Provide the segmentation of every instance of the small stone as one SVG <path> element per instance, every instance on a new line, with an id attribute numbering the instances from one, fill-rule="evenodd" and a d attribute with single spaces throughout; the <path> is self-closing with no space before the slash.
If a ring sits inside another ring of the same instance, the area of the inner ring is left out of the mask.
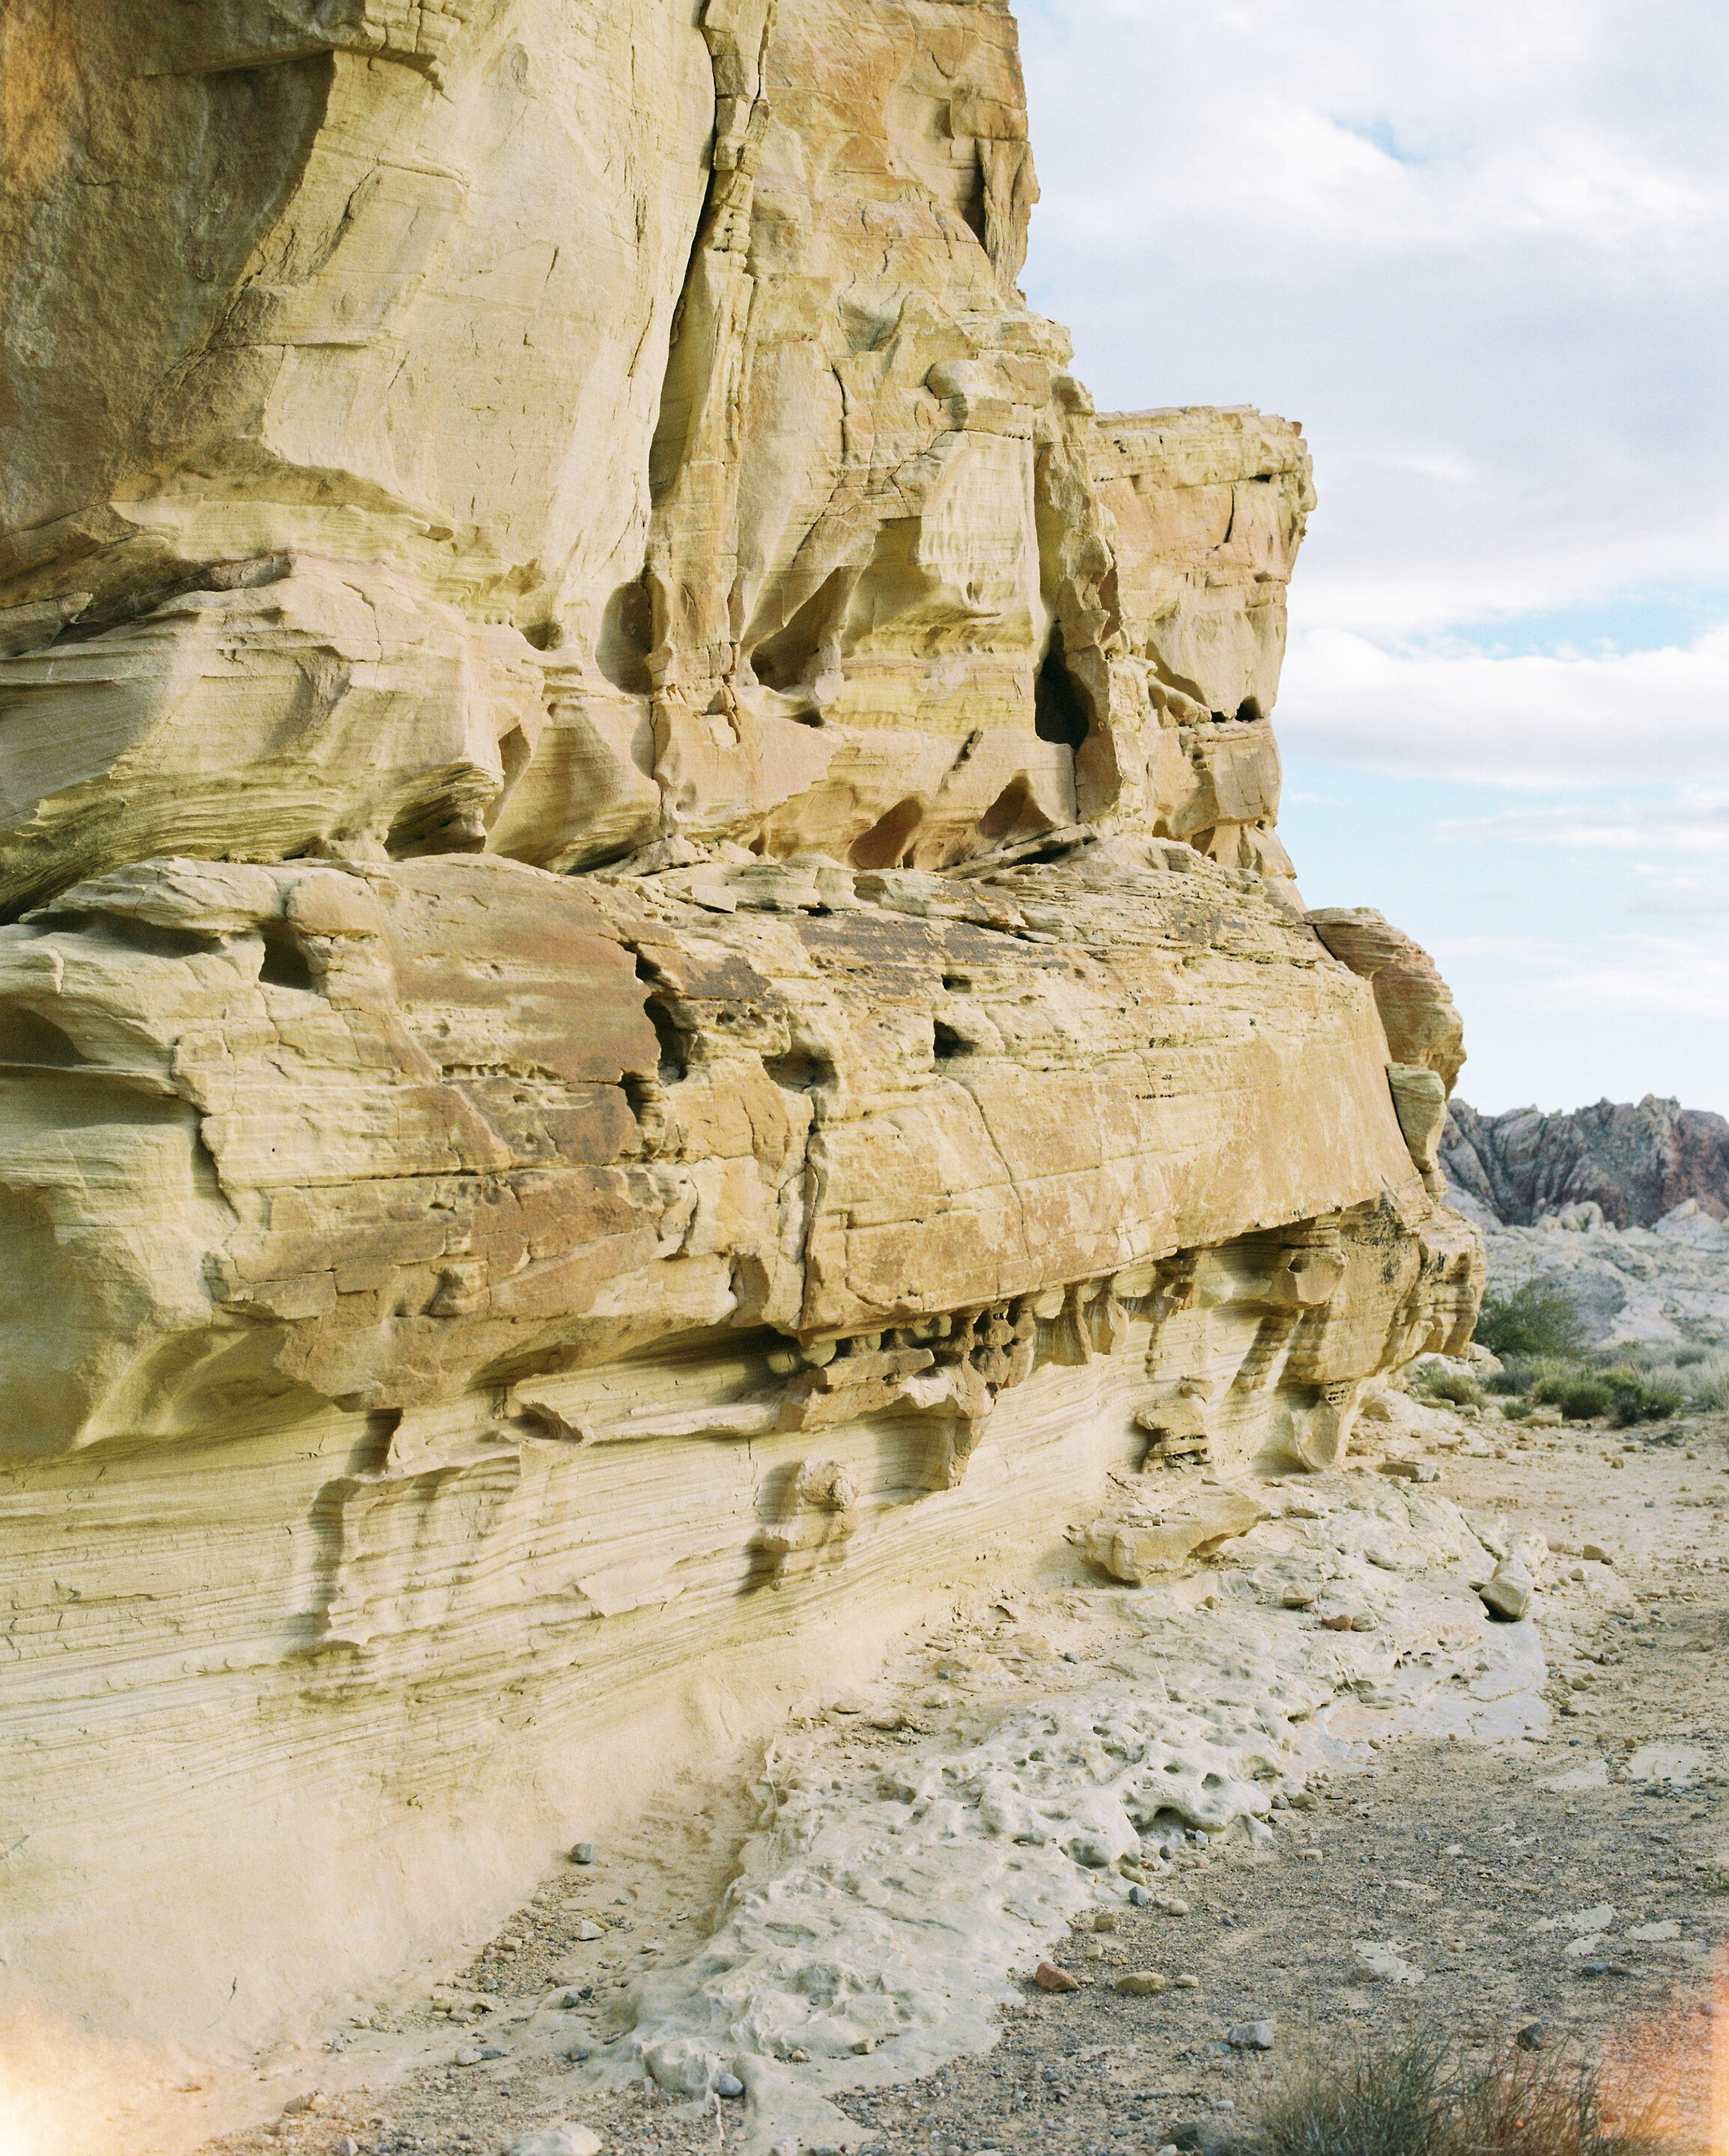
<path id="1" fill-rule="evenodd" d="M 506 2156 L 598 2156 L 603 2144 L 598 2134 L 586 2127 L 568 2123 L 558 2123 L 519 2136 L 507 2144 Z"/>
<path id="2" fill-rule="evenodd" d="M 1167 1988 L 1167 1980 L 1162 1974 L 1148 1971 L 1130 1971 L 1119 1975 L 1115 1980 L 1115 1989 L 1124 1995 L 1136 1997 L 1155 1996 L 1163 1994 Z"/>
<path id="3" fill-rule="evenodd" d="M 1323 1618 L 1320 1621 L 1324 1628 L 1338 1632 L 1348 1632 L 1353 1629 L 1354 1620 L 1350 1613 L 1340 1613 Z"/>
<path id="4" fill-rule="evenodd" d="M 507 2055 L 502 2048 L 487 2043 L 471 2044 L 461 2046 L 455 2054 L 455 2064 L 462 2066 L 470 2066 L 502 2058 Z"/>
<path id="5" fill-rule="evenodd" d="M 604 1928 L 592 1919 L 585 1919 L 579 1927 L 577 1935 L 579 1940 L 584 1943 L 591 1943 L 601 1939 L 605 1935 Z"/>
<path id="6" fill-rule="evenodd" d="M 570 1850 L 570 1859 L 573 1863 L 583 1866 L 591 1866 L 596 1861 L 597 1851 L 596 1845 L 589 1841 L 579 1841 Z"/>
<path id="7" fill-rule="evenodd" d="M 1543 2050 L 1546 2036 L 1546 2025 L 1541 2021 L 1531 2021 L 1521 2027 L 1515 2033 L 1515 2043 L 1521 2049 L 1531 2053 Z"/>
<path id="8" fill-rule="evenodd" d="M 1613 1566 L 1614 1561 L 1610 1553 L 1605 1547 L 1593 1542 L 1587 1542 L 1582 1546 L 1581 1555 L 1586 1561 L 1600 1563 L 1605 1565 Z"/>
<path id="9" fill-rule="evenodd" d="M 1115 1912 L 1106 1910 L 1100 1910 L 1094 1912 L 1092 1928 L 1096 1933 L 1115 1933 L 1119 1928 L 1119 1918 Z"/>
<path id="10" fill-rule="evenodd" d="M 1272 2051 L 1276 2041 L 1276 2023 L 1271 2017 L 1232 2025 L 1227 2032 L 1227 2042 L 1235 2050 Z"/>
<path id="11" fill-rule="evenodd" d="M 1165 1914 L 1174 1916 L 1185 1916 L 1190 1913 L 1191 1904 L 1181 1897 L 1173 1896 L 1161 1898 L 1157 1905 Z"/>
<path id="12" fill-rule="evenodd" d="M 335 2156 L 358 2156 L 358 2143 L 352 2136 L 343 2135 L 336 2144 Z"/>
<path id="13" fill-rule="evenodd" d="M 1079 1979 L 1048 1960 L 1042 1960 L 1033 1973 L 1033 1982 L 1037 1988 L 1048 1993 L 1063 1994 L 1078 1991 L 1081 1988 Z"/>
<path id="14" fill-rule="evenodd" d="M 1140 1909 L 1153 1906 L 1153 1897 L 1145 1887 L 1136 1884 L 1130 1887 L 1129 1898 L 1131 1905 Z"/>
<path id="15" fill-rule="evenodd" d="M 1357 1978 L 1366 1982 L 1414 1984 L 1423 1981 L 1423 1973 L 1413 1964 L 1407 1963 L 1395 1948 L 1384 1941 L 1361 1940 L 1355 1942 Z"/>
<path id="16" fill-rule="evenodd" d="M 1627 1967 L 1624 1964 L 1608 1960 L 1587 1960 L 1582 1964 L 1581 1974 L 1587 1978 L 1598 1978 L 1605 1976 L 1625 1976 L 1628 1973 Z"/>
<path id="17" fill-rule="evenodd" d="M 723 2071 L 717 2077 L 714 2086 L 718 2095 L 729 2101 L 741 2099 L 745 2094 L 744 2085 L 740 2078 L 731 2071 Z"/>
<path id="18" fill-rule="evenodd" d="M 1171 1979 L 1172 1988 L 1185 1990 L 1199 1990 L 1201 1979 L 1194 1974 L 1178 1974 Z"/>
<path id="19" fill-rule="evenodd" d="M 1438 1481 L 1439 1471 L 1433 1463 L 1415 1459 L 1390 1457 L 1380 1462 L 1380 1472 L 1391 1478 L 1413 1483 L 1425 1484 Z"/>
<path id="20" fill-rule="evenodd" d="M 1498 1563 L 1492 1578 L 1475 1589 L 1490 1616 L 1505 1622 L 1516 1622 L 1524 1618 L 1530 1608 L 1536 1586 L 1533 1573 L 1522 1548 L 1515 1547 Z"/>
<path id="21" fill-rule="evenodd" d="M 1089 1939 L 1084 1942 L 1083 1948 L 1083 1958 L 1089 1962 L 1099 1962 L 1104 1958 L 1106 1950 L 1102 1942 L 1096 1939 Z"/>

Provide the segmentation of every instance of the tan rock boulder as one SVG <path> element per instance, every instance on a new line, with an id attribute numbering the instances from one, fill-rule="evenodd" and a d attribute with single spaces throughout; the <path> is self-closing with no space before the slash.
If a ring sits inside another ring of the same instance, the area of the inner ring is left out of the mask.
<path id="1" fill-rule="evenodd" d="M 1450 993 L 1429 954 L 1373 909 L 1333 909 L 1312 912 L 1306 917 L 1331 954 L 1373 985 L 1377 1006 L 1385 1030 L 1391 1064 L 1428 1069 L 1441 1079 L 1444 1096 L 1450 1094 L 1464 1064 L 1463 1026 Z"/>
<path id="2" fill-rule="evenodd" d="M 1084 1544 L 1089 1558 L 1115 1578 L 1129 1585 L 1143 1585 L 1149 1577 L 1179 1569 L 1192 1558 L 1204 1557 L 1268 1516 L 1268 1508 L 1250 1495 L 1235 1490 L 1203 1491 L 1188 1502 L 1145 1519 L 1131 1517 L 1095 1521 L 1085 1531 Z"/>

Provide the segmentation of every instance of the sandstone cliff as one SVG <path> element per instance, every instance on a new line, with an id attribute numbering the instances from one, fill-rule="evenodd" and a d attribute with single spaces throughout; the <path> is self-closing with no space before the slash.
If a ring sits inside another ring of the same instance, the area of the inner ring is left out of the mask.
<path id="1" fill-rule="evenodd" d="M 0 509 L 0 1263 L 9 1985 L 113 2030 L 242 2043 L 500 1909 L 555 1845 L 681 1759 L 772 1722 L 802 1670 L 858 1667 L 969 1566 L 1044 1563 L 1115 1471 L 1200 1445 L 1243 1472 L 1332 1462 L 1373 1376 L 1468 1338 L 1483 1276 L 1478 1235 L 1443 1204 L 1434 1150 L 1462 1053 L 1453 1006 L 1425 956 L 1371 913 L 1304 916 L 1276 828 L 1284 589 L 1313 494 L 1297 429 L 1243 409 L 1095 415 L 1057 330 L 1016 290 L 1035 187 L 1011 16 L 996 0 L 234 0 L 31 1 L 4 21 L 6 368 L 14 421 Z"/>

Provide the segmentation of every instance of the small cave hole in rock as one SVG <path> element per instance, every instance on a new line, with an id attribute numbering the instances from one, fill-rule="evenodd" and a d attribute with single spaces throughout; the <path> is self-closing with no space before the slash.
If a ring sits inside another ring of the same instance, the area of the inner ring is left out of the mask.
<path id="1" fill-rule="evenodd" d="M 971 1044 L 951 1026 L 939 1019 L 933 1023 L 933 1050 L 934 1060 L 939 1063 L 964 1058 L 971 1053 Z"/>
<path id="2" fill-rule="evenodd" d="M 385 851 L 392 860 L 402 860 L 441 854 L 476 853 L 484 849 L 485 835 L 481 817 L 476 807 L 445 793 L 406 805 L 385 834 Z"/>
<path id="3" fill-rule="evenodd" d="M 1011 780 L 980 819 L 976 827 L 979 836 L 991 844 L 1010 844 L 1036 838 L 1052 828 L 1052 819 L 1038 804 L 1027 777 L 1022 773 Z"/>
<path id="4" fill-rule="evenodd" d="M 0 1007 L 0 1064 L 49 1068 L 72 1069 L 89 1061 L 59 1027 L 32 1011 L 15 1007 Z"/>
<path id="5" fill-rule="evenodd" d="M 917 798 L 909 797 L 895 805 L 852 845 L 849 859 L 854 867 L 862 869 L 886 869 L 909 860 L 911 844 L 924 816 L 923 806 Z"/>
<path id="6" fill-rule="evenodd" d="M 1061 629 L 1052 631 L 1050 646 L 1040 666 L 1035 686 L 1035 733 L 1039 739 L 1078 750 L 1089 732 L 1090 716 L 1084 696 L 1067 665 Z"/>
<path id="7" fill-rule="evenodd" d="M 782 1055 L 764 1058 L 764 1070 L 774 1082 L 787 1090 L 808 1093 L 816 1091 L 833 1073 L 826 1061 L 803 1050 L 793 1050 Z"/>
<path id="8" fill-rule="evenodd" d="M 1244 699 L 1239 705 L 1235 714 L 1236 721 L 1239 723 L 1253 723 L 1260 721 L 1263 715 L 1257 698 L 1251 696 Z"/>
<path id="9" fill-rule="evenodd" d="M 605 603 L 595 644 L 595 660 L 600 671 L 614 686 L 630 695 L 647 696 L 653 687 L 647 660 L 653 645 L 652 603 L 645 583 L 641 578 L 616 587 Z"/>
<path id="10" fill-rule="evenodd" d="M 265 951 L 260 974 L 260 982 L 280 988 L 309 993 L 316 992 L 316 983 L 300 936 L 287 921 L 280 920 L 262 922 L 260 932 Z"/>
<path id="11" fill-rule="evenodd" d="M 857 578 L 854 570 L 841 569 L 832 572 L 785 624 L 755 645 L 750 654 L 750 665 L 759 683 L 785 694 L 807 684 L 816 671 L 823 647 L 835 637 Z M 797 714 L 804 723 L 821 725 L 821 713 Z"/>
<path id="12" fill-rule="evenodd" d="M 637 978 L 647 986 L 648 993 L 645 998 L 645 1013 L 654 1029 L 659 1047 L 658 1080 L 665 1086 L 685 1077 L 688 1069 L 687 1037 L 672 1016 L 671 991 L 657 982 L 653 973 L 640 957 L 636 965 Z"/>

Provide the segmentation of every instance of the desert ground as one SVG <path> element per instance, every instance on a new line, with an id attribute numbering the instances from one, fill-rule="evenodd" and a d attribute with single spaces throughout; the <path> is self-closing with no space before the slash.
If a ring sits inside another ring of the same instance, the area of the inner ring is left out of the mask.
<path id="1" fill-rule="evenodd" d="M 1527 1430 L 1490 1405 L 1460 1414 L 1425 1405 L 1418 1436 L 1394 1446 L 1493 1543 L 1523 1532 L 1548 1545 L 1531 1620 L 1541 1643 L 1540 1696 L 1462 1734 L 1406 1733 L 1396 1688 L 1359 1681 L 1307 1783 L 1278 1802 L 1255 1838 L 1165 1836 L 1130 1873 L 1145 1884 L 1124 1902 L 1124 1866 L 1098 1875 L 1109 1892 L 1076 1907 L 1049 1958 L 1078 1988 L 1040 1989 L 1031 1946 L 984 2043 L 917 2075 L 835 2093 L 829 2123 L 788 2130 L 770 2102 L 603 2082 L 625 2002 L 645 1972 L 677 1964 L 708 1933 L 776 1777 L 746 1758 L 714 1782 L 675 1788 L 633 1826 L 553 1871 L 531 1902 L 447 1982 L 359 2009 L 342 2030 L 264 2061 L 255 2092 L 265 2123 L 208 2144 L 219 2156 L 475 2156 L 562 2125 L 565 2147 L 692 2156 L 699 2151 L 853 2147 L 887 2156 L 978 2156 L 985 2150 L 1140 2156 L 1172 2146 L 1226 2150 L 1269 2078 L 1316 2050 L 1427 2028 L 1469 2055 L 1523 2043 L 1598 2062 L 1629 2104 L 1655 2097 L 1676 2150 L 1722 2147 L 1708 2124 L 1715 2039 L 1719 2107 L 1729 2088 L 1729 2008 L 1711 1996 L 1729 1916 L 1729 1417 L 1695 1415 L 1627 1435 L 1600 1424 Z M 787 1742 L 844 1792 L 920 1747 L 961 1741 L 970 1712 L 1086 1683 L 1112 1661 L 1135 1591 L 1110 1584 L 1080 1555 L 1032 1597 L 972 1588 L 942 1629 L 893 1646 L 883 1684 L 867 1697 L 811 1700 Z M 1182 1584 L 1196 1620 L 1224 1621 L 1247 1553 L 1232 1543 Z M 1325 1481 L 1336 1507 L 1387 1498 L 1375 1447 Z M 1300 1516 L 1320 1509 L 1313 1477 L 1267 1491 Z M 1283 1614 L 1310 1628 L 1325 1603 Z"/>

